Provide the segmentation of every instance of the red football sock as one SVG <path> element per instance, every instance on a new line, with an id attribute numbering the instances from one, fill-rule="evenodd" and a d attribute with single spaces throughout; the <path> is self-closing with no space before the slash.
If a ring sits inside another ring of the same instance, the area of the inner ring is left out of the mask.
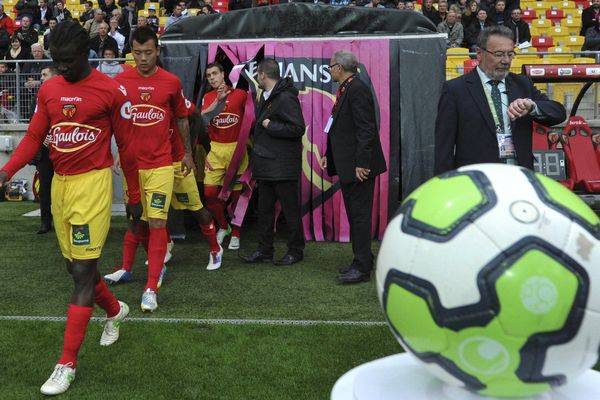
<path id="1" fill-rule="evenodd" d="M 241 195 L 241 191 L 240 190 L 236 190 L 231 193 L 232 204 L 231 202 L 231 208 L 235 214 L 235 212 L 238 201 Z M 240 237 L 241 227 L 232 224 L 232 236 L 238 237 L 239 238 Z"/>
<path id="2" fill-rule="evenodd" d="M 78 354 L 80 347 L 84 340 L 87 327 L 92 315 L 93 307 L 86 307 L 73 304 L 70 304 L 68 310 L 64 337 L 63 352 L 58 362 L 60 364 L 65 364 L 72 363 L 74 368 L 76 368 Z"/>
<path id="3" fill-rule="evenodd" d="M 220 191 L 220 186 L 209 186 L 204 187 L 205 196 L 206 198 L 207 206 L 213 215 L 217 222 L 220 228 L 225 229 L 227 228 L 228 224 L 227 220 L 225 216 L 225 202 L 219 199 L 218 195 Z"/>
<path id="4" fill-rule="evenodd" d="M 133 232 L 128 229 L 125 234 L 124 239 L 123 253 L 122 262 L 122 268 L 129 272 L 132 272 L 132 267 L 134 262 L 138 244 L 140 241 L 138 236 Z"/>
<path id="5" fill-rule="evenodd" d="M 147 254 L 148 252 L 149 238 L 149 228 L 147 224 L 143 223 L 138 226 L 137 233 L 138 241 L 142 244 Z"/>
<path id="6" fill-rule="evenodd" d="M 150 229 L 149 236 L 148 259 L 148 277 L 146 289 L 151 288 L 156 294 L 157 290 L 157 286 L 161 271 L 164 264 L 164 260 L 167 248 L 167 228 L 157 228 L 155 229 Z"/>
<path id="7" fill-rule="evenodd" d="M 110 291 L 103 278 L 100 279 L 95 288 L 95 303 L 99 306 L 105 311 L 108 318 L 113 317 L 119 313 L 120 309 L 120 305 L 117 299 L 111 291 Z"/>
<path id="8" fill-rule="evenodd" d="M 210 224 L 200 224 L 200 226 L 202 233 L 206 239 L 209 245 L 211 252 L 217 252 L 221 249 L 217 241 L 215 224 L 211 222 Z"/>

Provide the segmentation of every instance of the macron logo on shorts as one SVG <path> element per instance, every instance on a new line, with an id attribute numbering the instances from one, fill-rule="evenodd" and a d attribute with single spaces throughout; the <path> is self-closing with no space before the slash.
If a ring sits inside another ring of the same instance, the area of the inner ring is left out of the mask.
<path id="1" fill-rule="evenodd" d="M 165 194 L 157 193 L 152 193 L 151 201 L 150 205 L 152 208 L 163 209 L 165 208 L 166 199 L 166 195 Z"/>
<path id="2" fill-rule="evenodd" d="M 90 239 L 89 224 L 83 225 L 72 225 L 72 244 L 79 246 L 84 245 L 88 245 L 91 243 Z"/>

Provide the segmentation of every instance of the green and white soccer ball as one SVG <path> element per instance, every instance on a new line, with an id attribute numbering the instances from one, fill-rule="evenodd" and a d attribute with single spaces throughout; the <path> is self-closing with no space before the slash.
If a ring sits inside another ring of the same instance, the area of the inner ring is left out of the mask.
<path id="1" fill-rule="evenodd" d="M 529 396 L 571 381 L 596 364 L 600 342 L 600 289 L 595 287 L 600 281 L 600 219 L 580 198 L 553 180 L 520 167 L 497 164 L 480 164 L 461 168 L 431 179 L 413 192 L 402 204 L 399 213 L 387 227 L 377 261 L 377 290 L 389 327 L 406 350 L 421 360 L 430 372 L 445 381 L 484 395 L 497 396 Z"/>

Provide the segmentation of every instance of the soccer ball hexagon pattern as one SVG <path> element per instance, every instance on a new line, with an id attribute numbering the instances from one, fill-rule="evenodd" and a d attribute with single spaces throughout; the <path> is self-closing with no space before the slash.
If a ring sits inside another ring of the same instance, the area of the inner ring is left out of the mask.
<path id="1" fill-rule="evenodd" d="M 433 178 L 414 191 L 402 204 L 398 214 L 387 227 L 377 261 L 377 291 L 389 326 L 404 348 L 419 359 L 435 375 L 443 380 L 483 395 L 498 396 L 530 396 L 569 382 L 596 364 L 600 342 L 600 291 L 594 286 L 600 283 L 600 219 L 578 196 L 551 179 L 520 167 L 500 164 L 481 164 L 461 168 Z"/>

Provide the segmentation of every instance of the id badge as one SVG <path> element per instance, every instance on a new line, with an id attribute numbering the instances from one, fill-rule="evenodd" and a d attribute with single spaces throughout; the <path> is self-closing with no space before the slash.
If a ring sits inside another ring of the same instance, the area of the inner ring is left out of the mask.
<path id="1" fill-rule="evenodd" d="M 330 116 L 324 129 L 324 133 L 328 134 L 333 122 L 333 118 L 334 117 Z"/>
<path id="2" fill-rule="evenodd" d="M 512 138 L 512 134 L 498 133 L 497 136 L 499 152 L 499 159 L 512 159 L 516 158 L 516 153 L 514 145 Z"/>

